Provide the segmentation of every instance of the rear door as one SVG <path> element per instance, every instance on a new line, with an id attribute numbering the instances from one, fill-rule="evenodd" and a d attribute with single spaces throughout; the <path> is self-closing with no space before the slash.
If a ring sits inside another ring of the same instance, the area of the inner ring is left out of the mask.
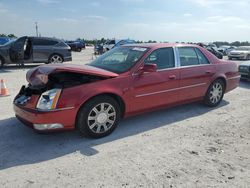
<path id="1" fill-rule="evenodd" d="M 27 37 L 22 37 L 18 39 L 13 43 L 11 45 L 9 51 L 10 60 L 15 63 L 17 63 L 24 60 L 24 54 L 25 46 L 27 42 Z"/>
<path id="2" fill-rule="evenodd" d="M 145 73 L 141 75 L 134 75 L 132 79 L 132 98 L 130 108 L 130 112 L 137 112 L 149 109 L 166 105 L 174 103 L 179 100 L 179 93 L 178 89 L 179 85 L 179 70 L 176 66 L 174 51 L 172 47 L 167 48 L 161 48 L 154 51 L 147 57 L 144 63 L 147 64 L 157 64 L 157 72 Z"/>
<path id="3" fill-rule="evenodd" d="M 190 100 L 202 97 L 206 96 L 205 95 L 212 78 L 216 71 L 216 69 L 215 65 L 211 64 L 206 57 L 198 48 L 192 47 L 178 47 L 180 62 L 180 100 L 183 101 Z"/>
<path id="4" fill-rule="evenodd" d="M 36 62 L 48 62 L 49 56 L 54 52 L 54 48 L 53 48 L 58 42 L 54 40 L 45 39 L 41 38 L 33 38 L 33 61 Z"/>

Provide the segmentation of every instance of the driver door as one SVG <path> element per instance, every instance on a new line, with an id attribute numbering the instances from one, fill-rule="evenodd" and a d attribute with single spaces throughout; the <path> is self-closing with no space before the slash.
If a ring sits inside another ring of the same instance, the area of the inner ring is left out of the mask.
<path id="1" fill-rule="evenodd" d="M 10 60 L 15 63 L 17 63 L 24 60 L 24 53 L 26 46 L 27 41 L 27 37 L 22 37 L 18 39 L 11 45 L 9 52 Z"/>
<path id="2" fill-rule="evenodd" d="M 131 83 L 132 83 L 132 98 L 130 104 L 130 108 L 129 110 L 133 113 L 135 113 L 150 109 L 172 104 L 178 102 L 179 98 L 179 89 L 178 91 L 179 83 L 179 70 L 176 66 L 173 48 L 161 48 L 152 52 L 145 61 L 145 64 L 157 64 L 157 72 L 145 72 L 141 74 L 137 74 L 133 75 Z"/>

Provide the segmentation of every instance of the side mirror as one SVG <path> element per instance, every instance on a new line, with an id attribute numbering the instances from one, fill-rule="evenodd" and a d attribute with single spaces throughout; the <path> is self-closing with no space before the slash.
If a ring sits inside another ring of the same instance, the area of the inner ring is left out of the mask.
<path id="1" fill-rule="evenodd" d="M 138 73 L 140 74 L 152 72 L 156 72 L 157 70 L 157 65 L 155 64 L 145 64 L 144 66 L 139 69 Z"/>

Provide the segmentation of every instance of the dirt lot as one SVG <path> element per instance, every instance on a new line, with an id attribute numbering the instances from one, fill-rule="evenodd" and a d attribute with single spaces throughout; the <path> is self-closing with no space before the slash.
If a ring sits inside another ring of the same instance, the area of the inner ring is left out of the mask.
<path id="1" fill-rule="evenodd" d="M 23 69 L 15 67 L 9 67 L 0 71 L 0 78 L 4 78 L 11 93 L 11 97 L 0 98 L 0 187 L 36 187 L 115 187 L 240 187 L 245 188 L 250 187 L 250 82 L 241 82 L 239 88 L 225 95 L 224 99 L 218 108 L 208 108 L 198 103 L 186 105 L 159 111 L 123 120 L 120 125 L 112 135 L 96 140 L 84 138 L 76 131 L 44 135 L 36 134 L 30 129 L 22 125 L 14 116 L 12 108 L 12 100 L 22 85 L 26 84 L 25 75 L 30 66 Z M 73 59 L 74 63 L 84 64 L 92 59 L 92 49 L 88 49 L 80 53 L 73 53 Z"/>

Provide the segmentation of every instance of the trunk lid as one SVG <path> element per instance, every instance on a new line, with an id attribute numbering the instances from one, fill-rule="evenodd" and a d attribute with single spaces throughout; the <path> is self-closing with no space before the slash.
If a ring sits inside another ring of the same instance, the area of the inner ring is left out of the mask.
<path id="1" fill-rule="evenodd" d="M 33 86 L 41 86 L 47 84 L 48 80 L 48 77 L 50 74 L 62 72 L 71 73 L 75 73 L 79 74 L 88 75 L 97 76 L 105 78 L 113 78 L 118 76 L 118 74 L 102 69 L 91 66 L 85 65 L 59 64 L 61 65 L 45 65 L 37 67 L 32 69 L 27 72 L 26 77 L 27 81 Z"/>

